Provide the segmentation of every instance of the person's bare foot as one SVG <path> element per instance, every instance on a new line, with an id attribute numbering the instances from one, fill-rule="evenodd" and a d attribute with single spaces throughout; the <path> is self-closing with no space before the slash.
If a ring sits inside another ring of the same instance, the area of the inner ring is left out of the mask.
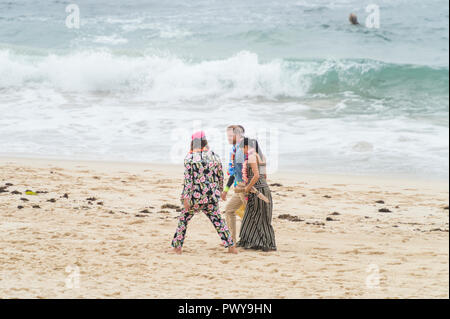
<path id="1" fill-rule="evenodd" d="M 235 246 L 232 246 L 228 248 L 228 253 L 237 254 L 238 254 L 238 251 Z"/>
<path id="2" fill-rule="evenodd" d="M 176 247 L 178 248 L 171 248 L 169 251 L 169 253 L 176 254 L 182 254 L 182 248 L 180 247 Z"/>

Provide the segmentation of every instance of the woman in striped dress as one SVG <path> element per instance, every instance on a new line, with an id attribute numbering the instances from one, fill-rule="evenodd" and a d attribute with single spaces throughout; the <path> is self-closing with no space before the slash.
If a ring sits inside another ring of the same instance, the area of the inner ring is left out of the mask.
<path id="1" fill-rule="evenodd" d="M 241 143 L 246 157 L 243 167 L 243 174 L 246 184 L 245 191 L 248 195 L 248 200 L 240 232 L 240 240 L 237 245 L 247 249 L 253 249 L 267 251 L 273 251 L 277 249 L 276 246 L 274 230 L 271 224 L 273 204 L 270 190 L 266 181 L 265 166 L 265 159 L 260 149 L 256 140 L 245 138 Z M 258 196 L 250 191 L 254 186 L 258 191 L 269 199 L 269 203 L 257 197 Z"/>

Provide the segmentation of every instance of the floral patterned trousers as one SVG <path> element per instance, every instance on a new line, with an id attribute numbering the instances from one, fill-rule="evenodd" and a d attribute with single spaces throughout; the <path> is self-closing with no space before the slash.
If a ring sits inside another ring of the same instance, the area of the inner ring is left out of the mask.
<path id="1" fill-rule="evenodd" d="M 212 204 L 199 207 L 196 211 L 192 210 L 186 211 L 188 210 L 183 209 L 178 219 L 178 225 L 174 237 L 172 241 L 172 247 L 177 248 L 182 247 L 186 235 L 187 225 L 190 220 L 194 215 L 195 212 L 203 211 L 210 220 L 221 238 L 223 244 L 225 248 L 234 245 L 232 237 L 224 219 L 222 217 L 220 213 L 218 205 L 210 205 Z"/>

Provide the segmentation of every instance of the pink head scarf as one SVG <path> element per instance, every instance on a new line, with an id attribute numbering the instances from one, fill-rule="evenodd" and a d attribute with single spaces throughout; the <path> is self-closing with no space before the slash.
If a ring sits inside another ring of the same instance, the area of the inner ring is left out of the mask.
<path id="1" fill-rule="evenodd" d="M 195 132 L 192 136 L 192 140 L 197 139 L 201 139 L 206 137 L 204 136 L 206 136 L 204 131 L 199 131 Z"/>

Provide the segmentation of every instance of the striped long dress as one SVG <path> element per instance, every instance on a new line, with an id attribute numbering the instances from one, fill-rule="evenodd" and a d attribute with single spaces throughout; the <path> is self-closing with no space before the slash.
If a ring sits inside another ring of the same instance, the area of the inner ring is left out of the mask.
<path id="1" fill-rule="evenodd" d="M 240 240 L 237 245 L 244 248 L 261 250 L 265 251 L 276 250 L 275 234 L 272 225 L 271 226 L 273 205 L 270 189 L 265 179 L 261 173 L 260 177 L 254 186 L 256 188 L 270 200 L 270 204 L 258 198 L 254 193 L 248 194 L 248 201 L 246 207 L 245 214 L 242 223 L 240 233 Z M 251 180 L 254 174 L 249 164 L 248 167 L 248 180 Z"/>

